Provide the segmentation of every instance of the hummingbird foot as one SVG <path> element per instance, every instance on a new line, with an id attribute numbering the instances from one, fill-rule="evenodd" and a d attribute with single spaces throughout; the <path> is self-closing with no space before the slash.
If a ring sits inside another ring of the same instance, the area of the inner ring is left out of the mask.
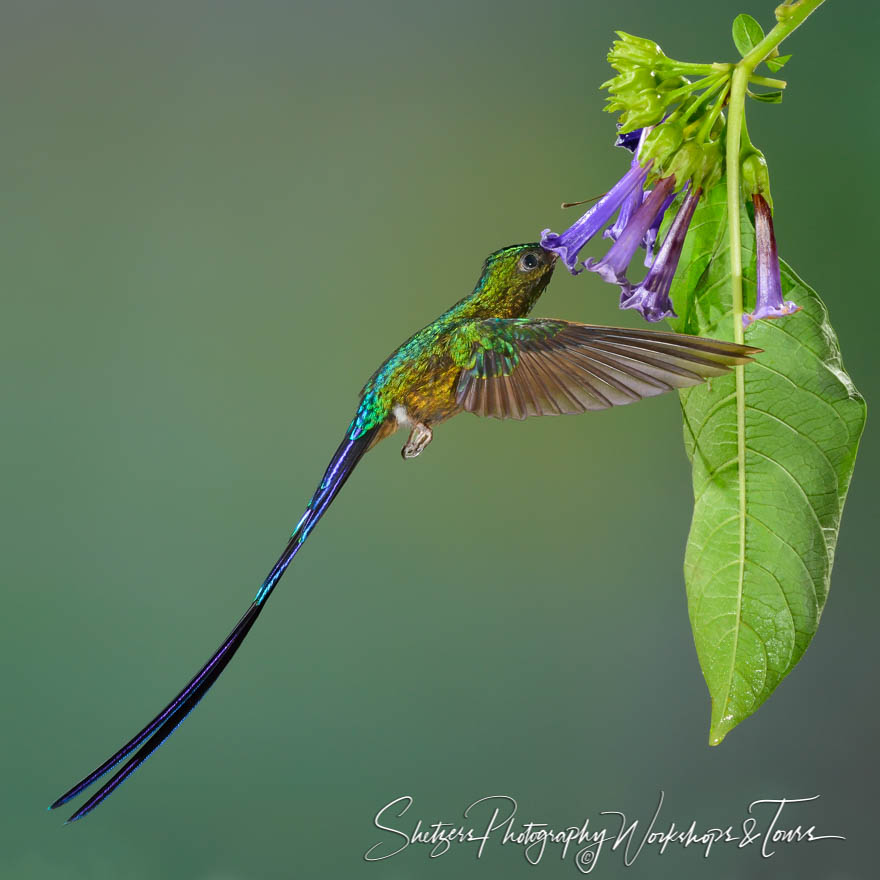
<path id="1" fill-rule="evenodd" d="M 404 459 L 411 459 L 417 457 L 431 441 L 433 436 L 432 430 L 426 425 L 419 422 L 415 422 L 412 427 L 410 435 L 407 442 L 401 450 L 401 454 Z"/>

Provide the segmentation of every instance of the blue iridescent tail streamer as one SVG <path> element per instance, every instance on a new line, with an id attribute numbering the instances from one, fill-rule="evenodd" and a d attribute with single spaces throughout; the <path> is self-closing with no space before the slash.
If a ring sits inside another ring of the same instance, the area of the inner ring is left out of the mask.
<path id="1" fill-rule="evenodd" d="M 243 642 L 276 585 L 313 528 L 332 502 L 372 441 L 378 428 L 373 428 L 353 440 L 348 435 L 336 451 L 303 516 L 295 528 L 287 545 L 261 586 L 252 603 L 237 624 L 207 662 L 170 703 L 147 725 L 112 756 L 50 805 L 50 809 L 58 808 L 78 795 L 130 755 L 136 752 L 99 790 L 68 819 L 68 823 L 84 817 L 102 802 L 120 785 L 173 733 L 213 685 Z"/>

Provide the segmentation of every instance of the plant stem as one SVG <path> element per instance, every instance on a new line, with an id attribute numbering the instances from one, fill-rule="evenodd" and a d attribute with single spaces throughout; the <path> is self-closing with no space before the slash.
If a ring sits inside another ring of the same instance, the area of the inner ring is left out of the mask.
<path id="1" fill-rule="evenodd" d="M 825 0 L 800 0 L 790 5 L 778 7 L 776 11 L 778 23 L 734 68 L 731 83 L 726 141 L 726 161 L 728 224 L 731 270 L 731 287 L 735 342 L 743 343 L 742 315 L 743 311 L 741 238 L 740 229 L 740 153 L 747 87 L 756 66 L 762 61 L 812 13 Z M 741 366 L 736 368 L 738 393 L 743 374 Z M 741 469 L 745 463 L 741 460 Z"/>
<path id="2" fill-rule="evenodd" d="M 723 75 L 714 74 L 687 84 L 667 94 L 667 101 L 671 103 L 695 91 L 702 89 L 711 88 L 724 79 Z"/>
<path id="3" fill-rule="evenodd" d="M 746 92 L 755 67 L 762 61 L 825 0 L 800 0 L 794 4 L 778 7 L 776 11 L 778 23 L 763 40 L 736 65 L 731 80 L 726 141 L 727 202 L 734 340 L 740 344 L 744 341 L 743 314 L 743 279 L 740 218 L 740 153 L 744 122 Z M 746 495 L 745 388 L 744 366 L 735 366 L 735 384 L 737 423 L 737 459 L 738 473 L 740 562 L 739 583 L 741 592 L 744 574 Z"/>
<path id="4" fill-rule="evenodd" d="M 758 85 L 780 89 L 785 89 L 787 86 L 787 82 L 783 80 L 775 79 L 762 76 L 753 76 L 750 77 L 750 82 Z"/>
<path id="5" fill-rule="evenodd" d="M 675 71 L 682 74 L 698 74 L 711 75 L 719 72 L 716 64 L 694 63 L 685 63 L 676 61 L 674 64 Z"/>
<path id="6" fill-rule="evenodd" d="M 777 24 L 741 61 L 738 66 L 745 66 L 753 69 L 762 61 L 812 13 L 826 0 L 797 0 L 799 1 L 788 5 L 780 5 L 776 10 Z"/>
<path id="7" fill-rule="evenodd" d="M 680 112 L 679 122 L 684 125 L 704 101 L 708 101 L 719 89 L 726 84 L 727 78 L 723 76 L 719 76 L 715 80 L 703 93 L 693 98 L 689 104 L 683 106 Z"/>
<path id="8" fill-rule="evenodd" d="M 741 63 L 734 70 L 731 85 L 726 140 L 727 204 L 729 245 L 730 250 L 731 288 L 734 323 L 734 340 L 742 345 L 743 339 L 742 315 L 743 311 L 741 237 L 740 222 L 740 145 L 746 93 L 750 70 Z M 737 368 L 737 380 L 741 376 L 741 368 Z"/>
<path id="9" fill-rule="evenodd" d="M 716 101 L 709 114 L 707 114 L 697 134 L 696 138 L 698 142 L 703 143 L 709 135 L 727 100 L 731 84 L 727 82 L 722 93 Z"/>

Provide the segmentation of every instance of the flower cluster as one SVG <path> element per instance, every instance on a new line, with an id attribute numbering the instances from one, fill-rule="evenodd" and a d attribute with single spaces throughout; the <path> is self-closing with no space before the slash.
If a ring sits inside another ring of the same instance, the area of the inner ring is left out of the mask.
<path id="1" fill-rule="evenodd" d="M 675 315 L 669 293 L 690 222 L 702 192 L 717 181 L 721 174 L 721 155 L 717 140 L 698 146 L 694 140 L 685 144 L 681 129 L 675 122 L 667 121 L 656 127 L 643 128 L 639 133 L 630 169 L 610 191 L 565 232 L 558 234 L 544 229 L 541 239 L 542 246 L 558 254 L 568 269 L 575 275 L 587 268 L 620 288 L 620 308 L 637 310 L 647 321 L 656 322 Z M 579 261 L 580 250 L 603 228 L 605 237 L 613 241 L 611 248 L 600 260 Z M 641 282 L 634 284 L 627 278 L 627 272 L 640 246 L 646 250 L 645 263 L 649 270 Z M 655 256 L 655 245 L 665 215 L 678 196 L 681 202 Z M 635 133 L 620 135 L 618 142 L 631 150 Z M 652 176 L 655 184 L 647 190 L 645 184 Z"/>
<path id="2" fill-rule="evenodd" d="M 614 42 L 608 56 L 608 61 L 618 74 L 600 86 L 610 91 L 605 110 L 612 113 L 621 113 L 620 122 L 623 131 L 631 131 L 654 123 L 662 117 L 666 108 L 678 100 L 690 84 L 681 73 L 682 65 L 666 56 L 655 42 L 617 31 L 620 39 Z"/>
<path id="3" fill-rule="evenodd" d="M 720 181 L 724 170 L 723 140 L 725 132 L 724 110 L 730 90 L 732 64 L 688 64 L 669 59 L 655 42 L 620 32 L 607 58 L 618 74 L 602 85 L 610 91 L 606 110 L 621 114 L 616 144 L 634 152 L 630 167 L 620 180 L 568 229 L 561 233 L 542 230 L 541 245 L 557 254 L 573 275 L 586 269 L 597 273 L 602 279 L 620 287 L 620 308 L 636 310 L 649 322 L 676 316 L 669 294 L 691 221 L 701 196 Z M 779 264 L 773 232 L 766 161 L 744 134 L 746 147 L 741 163 L 744 196 L 752 199 L 755 209 L 757 247 L 757 301 L 755 311 L 743 316 L 745 327 L 757 319 L 792 314 L 799 306 L 782 300 Z M 600 232 L 613 243 L 602 259 L 580 262 L 581 249 Z M 636 284 L 626 276 L 640 247 L 645 249 L 646 276 Z M 678 205 L 655 254 L 657 239 L 671 206 Z M 700 78 L 693 82 L 686 77 L 694 73 Z"/>

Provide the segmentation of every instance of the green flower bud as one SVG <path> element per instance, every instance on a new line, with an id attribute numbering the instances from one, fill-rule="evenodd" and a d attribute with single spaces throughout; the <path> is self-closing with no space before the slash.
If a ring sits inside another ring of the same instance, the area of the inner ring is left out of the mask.
<path id="1" fill-rule="evenodd" d="M 702 160 L 701 165 L 694 176 L 695 184 L 707 192 L 718 183 L 723 174 L 724 160 L 724 154 L 720 140 L 706 141 L 702 148 Z"/>
<path id="2" fill-rule="evenodd" d="M 749 201 L 754 194 L 763 195 L 768 201 L 770 192 L 768 168 L 764 155 L 760 151 L 753 148 L 741 161 L 741 179 L 744 198 Z"/>
<path id="3" fill-rule="evenodd" d="M 607 88 L 613 95 L 621 95 L 627 93 L 634 93 L 647 90 L 657 91 L 657 79 L 651 70 L 639 67 L 624 71 L 602 84 L 601 88 Z"/>
<path id="4" fill-rule="evenodd" d="M 703 149 L 693 140 L 688 140 L 682 144 L 674 154 L 665 161 L 654 167 L 657 173 L 664 177 L 673 174 L 676 180 L 676 189 L 681 188 L 701 168 L 703 160 Z"/>
<path id="5" fill-rule="evenodd" d="M 616 32 L 620 39 L 614 42 L 607 57 L 610 64 L 617 69 L 621 70 L 640 66 L 652 68 L 668 60 L 656 42 L 650 40 L 633 36 L 621 31 Z"/>
<path id="6" fill-rule="evenodd" d="M 620 117 L 621 134 L 656 123 L 662 118 L 665 103 L 659 93 L 646 91 L 637 94 L 628 99 L 622 106 L 624 110 Z M 612 105 L 605 109 L 611 110 Z"/>
<path id="7" fill-rule="evenodd" d="M 667 92 L 676 90 L 688 84 L 688 80 L 684 77 L 680 75 L 675 75 L 664 79 L 656 87 L 659 92 Z"/>
<path id="8" fill-rule="evenodd" d="M 650 159 L 655 159 L 655 167 L 664 165 L 680 146 L 683 139 L 682 127 L 677 123 L 672 121 L 668 121 L 659 125 L 650 132 L 645 139 L 639 157 L 643 165 Z"/>

